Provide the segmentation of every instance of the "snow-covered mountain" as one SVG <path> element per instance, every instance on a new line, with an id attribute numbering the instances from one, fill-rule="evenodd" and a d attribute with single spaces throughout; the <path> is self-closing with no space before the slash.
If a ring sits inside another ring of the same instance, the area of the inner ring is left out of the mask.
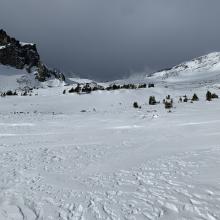
<path id="1" fill-rule="evenodd" d="M 219 138 L 220 122 L 219 118 L 220 100 L 216 98 L 211 101 L 206 101 L 207 90 L 216 95 L 220 95 L 220 86 L 214 86 L 220 74 L 219 53 L 213 53 L 179 65 L 171 69 L 158 72 L 149 77 L 144 76 L 111 82 L 101 83 L 105 88 L 113 84 L 144 83 L 156 81 L 155 87 L 136 89 L 118 89 L 94 90 L 90 92 L 69 92 L 74 88 L 73 84 L 80 84 L 99 87 L 95 82 L 89 79 L 73 78 L 67 78 L 65 82 L 52 75 L 46 76 L 47 69 L 44 65 L 33 64 L 37 55 L 32 44 L 17 42 L 12 50 L 10 45 L 0 45 L 0 54 L 9 54 L 1 59 L 0 70 L 0 90 L 27 86 L 44 88 L 34 89 L 27 95 L 18 92 L 16 96 L 3 95 L 0 99 L 0 216 L 0 220 L 18 220 L 22 219 L 35 220 L 70 220 L 131 219 L 135 220 L 144 219 L 155 220 L 186 219 L 196 220 L 200 219 L 215 220 L 220 219 L 220 149 Z M 174 108 L 166 109 L 163 101 L 169 95 Z M 149 97 L 156 99 L 156 105 L 150 105 Z M 196 101 L 191 100 L 195 93 L 199 99 Z M 209 85 L 197 83 L 211 80 Z M 39 74 L 46 77 L 42 80 L 38 78 Z M 185 97 L 186 101 L 180 101 L 180 97 Z M 27 55 L 32 50 L 34 56 Z M 139 107 L 134 109 L 134 103 Z"/>
<path id="2" fill-rule="evenodd" d="M 92 83 L 93 81 L 88 79 L 72 78 L 65 78 L 63 74 L 54 70 L 49 69 L 41 60 L 35 44 L 21 42 L 10 36 L 3 30 L 0 30 L 0 91 L 20 89 L 27 87 L 35 88 L 42 87 L 49 87 L 69 85 L 80 83 Z M 220 83 L 220 52 L 214 52 L 180 64 L 171 68 L 159 71 L 146 76 L 140 75 L 137 77 L 132 77 L 128 79 L 118 80 L 110 83 L 122 84 L 131 83 L 145 83 L 154 82 L 179 83 L 183 83 L 186 85 L 195 85 Z"/>
<path id="3" fill-rule="evenodd" d="M 22 88 L 27 86 L 32 87 L 38 87 L 42 86 L 46 84 L 51 85 L 57 85 L 62 84 L 65 78 L 63 74 L 58 72 L 54 70 L 49 69 L 41 60 L 35 44 L 31 43 L 27 43 L 21 42 L 12 37 L 9 36 L 4 30 L 0 30 L 0 90 L 15 89 Z"/>
<path id="4" fill-rule="evenodd" d="M 163 81 L 170 82 L 204 82 L 211 81 L 213 82 L 220 81 L 220 52 L 215 52 L 196 58 L 190 61 L 184 62 L 180 64 L 169 69 L 165 69 L 154 73 L 149 76 L 147 76 L 147 79 Z"/>

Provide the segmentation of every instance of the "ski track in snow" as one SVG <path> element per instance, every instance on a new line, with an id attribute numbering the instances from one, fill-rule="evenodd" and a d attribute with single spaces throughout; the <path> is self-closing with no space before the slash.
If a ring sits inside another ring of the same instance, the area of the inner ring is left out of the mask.
<path id="1" fill-rule="evenodd" d="M 182 216 L 182 219 L 218 219 L 220 215 L 220 189 L 207 185 L 198 186 L 193 178 L 201 169 L 205 169 L 210 164 L 206 161 L 214 161 L 213 166 L 219 167 L 220 148 L 214 148 L 197 152 L 188 152 L 170 157 L 159 159 L 146 163 L 139 168 L 128 170 L 122 170 L 111 175 L 94 175 L 82 178 L 81 177 L 69 178 L 64 175 L 62 180 L 62 176 L 65 170 L 62 164 L 62 156 L 61 152 L 50 152 L 45 149 L 40 150 L 41 157 L 36 162 L 34 158 L 26 158 L 29 152 L 17 153 L 10 152 L 4 155 L 4 160 L 1 159 L 1 165 L 5 164 L 1 169 L 2 178 L 0 178 L 1 184 L 6 186 L 6 188 L 1 188 L 0 216 L 5 219 L 48 219 L 50 217 L 44 218 L 42 213 L 46 213 L 51 208 L 55 214 L 51 219 L 156 219 L 179 219 L 178 216 Z M 55 181 L 63 183 L 64 188 L 55 187 L 42 176 L 38 173 L 34 173 L 35 167 L 39 163 L 42 169 L 50 175 L 53 172 L 60 173 L 60 178 Z M 8 169 L 6 164 L 10 161 L 10 167 L 16 167 L 13 169 Z M 82 186 L 86 188 L 82 192 L 80 189 Z M 71 190 L 71 183 L 75 186 Z M 77 181 L 79 186 L 75 187 Z M 21 163 L 21 161 L 26 161 L 26 163 Z M 67 184 L 65 178 L 68 178 Z M 19 193 L 25 189 L 22 194 Z M 7 169 L 7 173 L 3 172 Z"/>
<path id="2" fill-rule="evenodd" d="M 46 104 L 51 97 L 34 97 L 42 113 L 20 114 L 14 114 L 5 112 L 13 106 L 15 100 L 5 99 L 0 117 L 0 220 L 40 220 L 55 219 L 64 220 L 107 219 L 111 220 L 126 219 L 130 220 L 143 219 L 151 220 L 158 219 L 179 219 L 184 220 L 193 219 L 216 220 L 220 219 L 220 176 L 218 172 L 220 167 L 220 149 L 218 128 L 220 128 L 220 121 L 214 116 L 219 110 L 219 102 L 210 103 L 211 107 L 208 112 L 200 107 L 207 103 L 189 104 L 178 105 L 172 114 L 168 114 L 160 105 L 147 110 L 136 110 L 122 106 L 115 105 L 112 110 L 108 104 L 105 110 L 97 107 L 97 112 L 80 113 L 80 111 L 71 113 L 67 112 L 61 113 L 62 108 L 57 110 L 57 114 L 51 114 Z M 26 111 L 34 113 L 33 99 L 27 98 L 24 105 L 17 108 L 27 108 L 27 103 L 31 104 Z M 66 96 L 67 101 L 74 104 L 71 96 Z M 201 115 L 197 114 L 198 109 L 201 109 Z M 53 102 L 57 102 L 55 95 Z M 53 108 L 58 108 L 58 104 Z"/>

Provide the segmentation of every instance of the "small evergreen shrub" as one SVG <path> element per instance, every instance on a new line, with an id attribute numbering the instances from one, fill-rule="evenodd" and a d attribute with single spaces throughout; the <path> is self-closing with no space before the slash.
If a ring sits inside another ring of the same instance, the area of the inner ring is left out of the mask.
<path id="1" fill-rule="evenodd" d="M 212 95 L 210 91 L 207 91 L 206 95 L 206 99 L 207 101 L 211 101 L 212 99 Z"/>
<path id="2" fill-rule="evenodd" d="M 173 102 L 170 100 L 166 100 L 165 103 L 165 109 L 171 109 L 173 106 Z"/>
<path id="3" fill-rule="evenodd" d="M 69 93 L 74 93 L 75 92 L 74 88 L 71 88 L 69 91 Z M 64 93 L 63 92 L 63 94 L 64 94 Z"/>
<path id="4" fill-rule="evenodd" d="M 79 84 L 77 84 L 77 86 L 74 91 L 77 93 L 80 93 L 81 92 L 81 88 Z"/>
<path id="5" fill-rule="evenodd" d="M 219 98 L 217 94 L 213 93 L 212 95 L 212 99 L 218 99 Z"/>
<path id="6" fill-rule="evenodd" d="M 9 89 L 6 93 L 7 96 L 12 96 L 13 94 L 14 93 L 10 90 Z"/>
<path id="7" fill-rule="evenodd" d="M 170 100 L 170 95 L 169 95 L 165 98 L 168 100 Z"/>
<path id="8" fill-rule="evenodd" d="M 152 83 L 149 83 L 148 86 L 148 88 L 152 88 L 156 86 Z"/>
<path id="9" fill-rule="evenodd" d="M 186 95 L 183 100 L 183 102 L 188 102 L 188 97 Z"/>
<path id="10" fill-rule="evenodd" d="M 156 100 L 154 96 L 150 96 L 149 99 L 149 105 L 156 105 L 157 104 Z"/>
<path id="11" fill-rule="evenodd" d="M 146 88 L 147 85 L 145 84 L 140 84 L 139 83 L 138 88 Z"/>
<path id="12" fill-rule="evenodd" d="M 194 94 L 192 98 L 192 101 L 199 101 L 199 99 L 197 95 L 198 94 Z"/>
<path id="13" fill-rule="evenodd" d="M 139 108 L 139 106 L 137 102 L 134 102 L 133 105 L 134 108 Z"/>

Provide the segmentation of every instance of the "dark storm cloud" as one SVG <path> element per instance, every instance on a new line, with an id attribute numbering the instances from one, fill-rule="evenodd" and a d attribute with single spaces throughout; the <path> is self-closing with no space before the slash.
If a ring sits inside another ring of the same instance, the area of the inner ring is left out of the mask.
<path id="1" fill-rule="evenodd" d="M 153 70 L 171 66 L 185 60 L 213 51 L 220 51 L 220 0 L 175 0 L 0 0 L 0 26 L 19 39 L 25 41 L 34 41 L 37 45 L 43 60 L 50 65 L 69 72 L 76 72 L 85 77 L 104 79 L 112 79 L 121 77 L 125 74 L 132 72 L 141 72 L 148 68 Z"/>

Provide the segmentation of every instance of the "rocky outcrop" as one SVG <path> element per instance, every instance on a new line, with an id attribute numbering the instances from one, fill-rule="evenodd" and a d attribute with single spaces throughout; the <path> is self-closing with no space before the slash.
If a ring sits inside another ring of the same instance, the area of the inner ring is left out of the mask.
<path id="1" fill-rule="evenodd" d="M 38 75 L 37 73 L 36 80 L 37 78 L 40 82 L 44 82 L 44 81 L 52 76 L 53 76 L 61 81 L 65 81 L 65 77 L 64 74 L 54 69 L 54 70 L 49 69 L 46 65 L 40 62 L 39 61 L 37 69 Z"/>
<path id="2" fill-rule="evenodd" d="M 2 30 L 0 30 L 0 63 L 4 65 L 9 65 L 18 69 L 22 69 L 25 68 L 29 69 L 33 67 L 34 66 L 38 66 L 38 65 L 40 61 L 40 57 L 37 51 L 36 46 L 35 44 L 27 44 L 21 43 L 14 38 L 9 37 L 6 32 Z"/>
<path id="3" fill-rule="evenodd" d="M 65 78 L 63 74 L 57 71 L 49 69 L 48 67 L 41 62 L 39 53 L 38 52 L 35 44 L 24 43 L 20 42 L 14 38 L 9 36 L 4 30 L 0 30 L 0 64 L 4 65 L 8 65 L 15 68 L 20 69 L 26 69 L 28 73 L 31 73 L 33 69 L 36 70 L 36 79 L 37 79 L 42 82 L 53 76 L 63 81 L 65 80 Z"/>

